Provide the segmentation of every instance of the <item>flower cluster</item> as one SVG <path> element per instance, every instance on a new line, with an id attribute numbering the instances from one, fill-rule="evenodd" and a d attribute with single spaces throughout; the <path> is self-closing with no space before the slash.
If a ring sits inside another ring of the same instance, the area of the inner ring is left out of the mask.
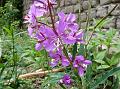
<path id="1" fill-rule="evenodd" d="M 75 22 L 76 20 L 76 16 L 73 14 L 72 13 L 68 14 L 67 15 L 62 12 L 59 12 L 58 14 L 59 20 L 55 22 L 52 22 L 52 27 L 51 24 L 45 23 L 38 19 L 40 18 L 44 18 L 50 16 L 53 16 L 50 14 L 52 14 L 51 11 L 52 10 L 54 5 L 56 5 L 56 4 L 55 0 L 34 0 L 32 5 L 31 6 L 27 16 L 25 16 L 25 22 L 28 23 L 28 33 L 30 36 L 31 37 L 37 40 L 35 47 L 36 50 L 40 50 L 44 48 L 49 54 L 52 59 L 51 63 L 49 64 L 53 67 L 57 66 L 57 65 L 60 61 L 64 67 L 69 66 L 71 63 L 72 62 L 73 67 L 78 69 L 78 72 L 80 76 L 83 76 L 85 70 L 87 66 L 87 65 L 91 64 L 91 61 L 85 59 L 82 55 L 76 56 L 74 60 L 73 61 L 72 56 L 69 52 L 68 54 L 69 58 L 64 55 L 63 51 L 64 45 L 72 45 L 76 43 L 84 44 L 83 37 L 83 32 L 81 31 L 79 31 L 79 25 Z M 69 76 L 66 75 L 65 78 L 63 78 L 63 82 L 67 83 L 66 84 L 70 83 Z M 67 82 L 64 81 L 67 77 Z M 52 20 L 54 19 L 51 17 L 51 21 Z"/>
<path id="2" fill-rule="evenodd" d="M 67 85 L 71 85 L 72 83 L 71 77 L 67 74 L 65 74 L 62 79 L 60 79 L 59 83 Z"/>

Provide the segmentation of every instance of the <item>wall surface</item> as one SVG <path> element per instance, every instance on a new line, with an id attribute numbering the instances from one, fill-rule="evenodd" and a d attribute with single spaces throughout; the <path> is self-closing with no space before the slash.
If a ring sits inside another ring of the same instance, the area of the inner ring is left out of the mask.
<path id="1" fill-rule="evenodd" d="M 31 3 L 33 1 L 31 0 L 23 0 L 23 7 L 24 5 L 23 9 L 24 13 L 23 11 L 23 15 L 27 14 L 28 11 Z"/>
<path id="2" fill-rule="evenodd" d="M 66 13 L 71 13 L 69 12 L 75 13 L 77 17 L 80 17 L 81 22 L 80 26 L 81 24 L 81 28 L 85 28 L 86 24 L 86 21 L 89 15 L 90 25 L 93 25 L 93 22 L 92 21 L 94 17 L 96 19 L 101 18 L 107 15 L 116 4 L 118 4 L 118 6 L 111 14 L 108 18 L 113 18 L 111 17 L 115 18 L 111 21 L 105 26 L 103 27 L 106 29 L 110 28 L 111 27 L 115 28 L 120 29 L 120 0 L 57 0 L 59 4 L 57 4 L 59 5 L 54 7 L 56 7 L 55 12 L 58 13 L 60 11 L 64 11 Z M 29 6 L 32 0 L 24 0 L 24 14 L 26 14 L 28 12 Z"/>

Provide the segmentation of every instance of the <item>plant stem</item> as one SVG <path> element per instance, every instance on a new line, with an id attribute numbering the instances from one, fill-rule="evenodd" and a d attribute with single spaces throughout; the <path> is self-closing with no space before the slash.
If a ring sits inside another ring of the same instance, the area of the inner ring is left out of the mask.
<path id="1" fill-rule="evenodd" d="M 88 9 L 87 20 L 85 32 L 84 31 L 85 34 L 83 39 L 85 40 L 86 38 L 86 36 L 88 29 L 90 19 L 91 9 L 91 0 L 89 0 L 89 8 Z M 85 50 L 85 54 L 84 54 L 86 58 L 87 56 L 87 45 L 85 45 L 84 50 Z"/>
<path id="2" fill-rule="evenodd" d="M 96 28 L 100 25 L 100 23 L 104 21 L 116 8 L 118 5 L 116 5 L 110 12 L 97 23 L 94 27 L 90 37 L 86 45 L 88 45 L 90 41 L 91 40 Z"/>
<path id="3" fill-rule="evenodd" d="M 77 44 L 76 42 L 73 46 L 72 53 L 72 60 L 73 62 L 77 53 Z"/>
<path id="4" fill-rule="evenodd" d="M 66 89 L 66 87 L 62 84 L 58 84 L 64 89 Z"/>
<path id="5" fill-rule="evenodd" d="M 63 47 L 63 52 L 66 57 L 72 66 L 72 61 L 70 59 L 67 51 L 64 45 L 63 44 L 64 49 Z"/>
<path id="6" fill-rule="evenodd" d="M 51 2 L 50 4 L 49 0 L 47 0 L 48 2 L 48 8 L 49 10 L 52 23 L 53 30 L 56 35 L 58 36 L 58 34 L 55 28 L 54 21 L 51 8 Z"/>
<path id="7" fill-rule="evenodd" d="M 46 0 L 48 1 L 48 7 L 49 10 L 52 23 L 53 32 L 59 37 L 59 36 L 57 32 L 55 27 L 54 20 L 52 13 L 51 7 L 52 7 L 50 2 L 49 1 L 50 0 Z M 70 59 L 66 49 L 64 45 L 62 44 L 63 48 L 63 51 L 66 57 L 70 63 L 71 65 L 72 63 L 72 61 Z M 62 43 L 62 40 L 59 38 L 61 42 Z"/>
<path id="8" fill-rule="evenodd" d="M 15 45 L 14 32 L 14 25 L 12 29 L 10 28 L 12 31 L 11 30 L 12 34 L 11 32 L 12 38 L 12 46 L 13 52 L 12 50 L 13 56 L 13 61 L 14 63 L 13 72 L 15 75 L 15 84 L 17 84 L 17 67 L 16 63 L 15 50 Z M 11 25 L 11 27 L 12 27 L 12 26 Z M 17 86 L 16 85 L 16 87 L 17 87 Z"/>

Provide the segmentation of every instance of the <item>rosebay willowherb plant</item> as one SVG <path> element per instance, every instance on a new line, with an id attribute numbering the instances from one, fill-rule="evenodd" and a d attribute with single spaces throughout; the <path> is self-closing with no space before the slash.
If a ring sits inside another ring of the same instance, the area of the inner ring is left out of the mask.
<path id="1" fill-rule="evenodd" d="M 85 54 L 78 53 L 77 45 L 85 46 L 87 49 L 86 45 L 87 47 L 89 43 L 95 30 L 100 24 L 115 8 L 105 17 L 95 26 L 88 42 L 85 42 L 84 37 L 84 31 L 82 31 L 76 21 L 76 17 L 75 14 L 69 13 L 71 14 L 64 14 L 63 12 L 59 12 L 58 15 L 59 20 L 57 21 L 55 21 L 55 17 L 53 13 L 53 7 L 57 4 L 55 0 L 33 0 L 33 2 L 28 13 L 25 17 L 25 23 L 28 23 L 28 33 L 30 37 L 35 39 L 37 42 L 35 46 L 35 49 L 38 51 L 45 49 L 49 54 L 50 59 L 51 57 L 51 62 L 49 63 L 52 68 L 57 66 L 59 65 L 64 67 L 66 71 L 65 75 L 58 81 L 59 85 L 63 88 L 67 88 L 63 85 L 71 86 L 74 85 L 75 87 L 76 82 L 81 83 L 82 80 L 82 84 L 78 85 L 79 89 L 81 86 L 79 85 L 83 85 L 83 88 L 85 88 L 84 82 L 88 80 L 84 80 L 83 76 L 85 75 L 85 72 L 87 68 L 87 66 L 92 64 L 92 61 L 88 60 L 89 58 L 91 59 L 89 54 L 87 53 L 89 52 L 85 52 Z M 52 18 L 51 19 L 51 23 L 48 23 L 48 17 Z M 71 78 L 76 76 L 77 78 L 77 80 L 73 79 L 74 78 Z M 73 51 L 71 53 L 71 47 Z M 106 78 L 109 76 L 103 76 Z M 88 70 L 88 74 L 89 72 L 91 70 Z M 87 51 L 88 50 L 83 50 L 83 51 Z M 78 49 L 80 50 L 82 51 L 82 49 Z M 75 76 L 73 76 L 74 74 Z"/>

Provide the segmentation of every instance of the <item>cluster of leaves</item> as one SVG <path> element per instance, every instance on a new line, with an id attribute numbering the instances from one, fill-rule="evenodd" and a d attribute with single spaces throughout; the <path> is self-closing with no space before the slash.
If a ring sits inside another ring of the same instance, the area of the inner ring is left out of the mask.
<path id="1" fill-rule="evenodd" d="M 40 52 L 35 51 L 34 48 L 35 41 L 29 39 L 27 33 L 28 32 L 23 29 L 20 29 L 19 26 L 19 21 L 17 17 L 16 16 L 19 12 L 19 10 L 15 8 L 15 7 L 12 2 L 8 2 L 2 7 L 0 7 L 0 89 L 18 89 L 16 88 L 22 89 L 20 88 L 24 89 L 28 88 L 29 89 L 33 89 L 33 86 L 30 86 L 30 83 L 32 83 L 32 81 L 25 81 L 18 79 L 18 77 L 20 74 L 34 71 L 40 68 L 44 68 L 48 69 L 48 62 L 45 60 L 49 59 L 47 57 L 47 53 L 43 50 Z"/>
<path id="2" fill-rule="evenodd" d="M 90 76 L 89 74 L 90 79 L 89 77 L 90 80 L 86 79 L 89 85 L 90 82 L 89 88 L 91 89 L 95 89 L 99 87 L 100 88 L 104 88 L 109 87 L 111 89 L 117 89 L 119 88 L 119 84 L 118 77 L 120 76 L 117 76 L 117 71 L 119 71 L 119 69 L 120 69 L 118 65 L 120 60 L 119 55 L 120 57 L 120 52 L 119 47 L 120 45 L 119 40 L 120 42 L 119 37 L 119 35 L 117 30 L 113 28 L 108 29 L 108 30 L 103 29 L 101 28 L 107 24 L 107 22 L 108 22 L 112 20 L 113 18 L 111 19 L 107 19 L 102 22 L 98 27 L 98 28 L 95 29 L 95 32 L 93 37 L 90 43 L 87 48 L 87 49 L 92 56 L 92 59 L 93 63 L 90 69 L 89 67 L 88 70 L 92 70 L 87 72 L 91 74 Z M 97 21 L 93 21 L 96 23 L 97 23 Z M 115 84 L 117 81 L 117 85 Z M 92 79 L 92 83 L 91 81 Z"/>
<path id="3" fill-rule="evenodd" d="M 5 23 L 5 25 L 10 23 L 8 22 L 14 22 L 12 21 L 16 20 L 20 22 L 19 25 L 20 26 L 22 26 L 22 22 L 23 12 L 22 14 L 23 10 L 23 3 L 22 5 L 23 1 L 24 0 L 2 0 L 0 4 L 1 4 L 0 10 L 0 14 L 1 20 L 0 21 L 3 21 L 4 19 L 4 22 L 0 22 L 0 23 L 4 25 Z M 1 24 L 0 26 L 2 26 Z"/>

